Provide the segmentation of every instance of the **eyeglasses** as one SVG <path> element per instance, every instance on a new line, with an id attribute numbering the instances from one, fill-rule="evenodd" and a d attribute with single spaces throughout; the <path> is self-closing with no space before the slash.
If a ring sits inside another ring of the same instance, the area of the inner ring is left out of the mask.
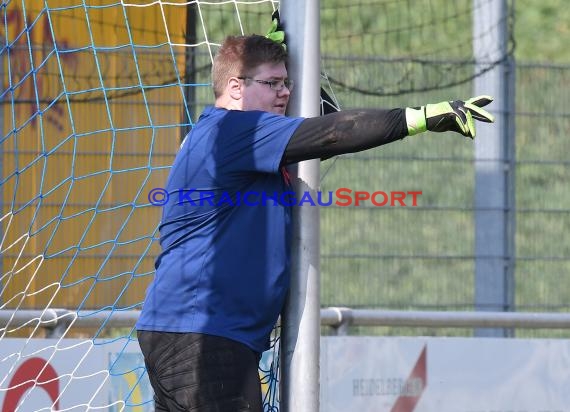
<path id="1" fill-rule="evenodd" d="M 292 91 L 294 84 L 293 80 L 286 79 L 276 80 L 271 80 L 271 81 L 256 79 L 249 77 L 238 77 L 238 79 L 247 80 L 251 80 L 264 85 L 269 85 L 270 89 L 276 91 L 280 91 L 284 88 L 286 88 L 290 91 Z"/>

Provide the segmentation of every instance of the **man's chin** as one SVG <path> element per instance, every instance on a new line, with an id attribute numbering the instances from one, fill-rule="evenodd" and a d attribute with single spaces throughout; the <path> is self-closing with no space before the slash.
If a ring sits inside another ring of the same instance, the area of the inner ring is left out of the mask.
<path id="1" fill-rule="evenodd" d="M 276 114 L 284 115 L 286 111 L 286 107 L 276 106 L 275 106 L 272 111 Z"/>

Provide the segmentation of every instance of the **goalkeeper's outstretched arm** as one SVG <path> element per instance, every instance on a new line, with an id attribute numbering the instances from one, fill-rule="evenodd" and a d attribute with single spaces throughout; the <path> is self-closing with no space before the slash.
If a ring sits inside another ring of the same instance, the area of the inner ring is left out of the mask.
<path id="1" fill-rule="evenodd" d="M 318 117 L 305 119 L 294 133 L 284 153 L 282 164 L 290 164 L 305 160 L 318 158 L 323 159 L 341 154 L 357 152 L 380 146 L 406 137 L 427 131 L 439 132 L 452 131 L 471 138 L 475 138 L 475 120 L 486 122 L 494 122 L 493 115 L 481 108 L 492 102 L 492 98 L 488 96 L 479 96 L 465 101 L 459 100 L 426 105 L 414 108 L 347 110 Z"/>

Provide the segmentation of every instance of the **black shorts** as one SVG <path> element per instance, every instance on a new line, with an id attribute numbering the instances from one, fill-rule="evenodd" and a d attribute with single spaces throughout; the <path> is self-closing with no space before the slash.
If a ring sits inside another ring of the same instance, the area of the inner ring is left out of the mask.
<path id="1" fill-rule="evenodd" d="M 154 390 L 155 410 L 159 412 L 167 411 L 208 412 L 262 412 L 262 398 L 258 367 L 260 355 L 241 343 L 221 337 L 195 333 L 177 333 L 138 331 L 138 338 L 151 384 Z"/>

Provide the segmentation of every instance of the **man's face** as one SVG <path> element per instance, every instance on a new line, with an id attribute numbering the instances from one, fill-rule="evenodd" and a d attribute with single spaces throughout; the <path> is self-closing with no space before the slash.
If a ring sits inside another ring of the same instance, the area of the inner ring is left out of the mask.
<path id="1" fill-rule="evenodd" d="M 288 78 L 287 70 L 284 63 L 275 64 L 267 63 L 259 66 L 251 76 L 242 80 L 242 92 L 243 110 L 260 110 L 277 114 L 285 114 L 286 109 L 290 95 L 290 91 L 286 86 L 279 90 L 275 90 L 271 88 L 269 83 L 262 82 L 274 82 L 275 85 L 282 86 L 282 81 Z"/>

